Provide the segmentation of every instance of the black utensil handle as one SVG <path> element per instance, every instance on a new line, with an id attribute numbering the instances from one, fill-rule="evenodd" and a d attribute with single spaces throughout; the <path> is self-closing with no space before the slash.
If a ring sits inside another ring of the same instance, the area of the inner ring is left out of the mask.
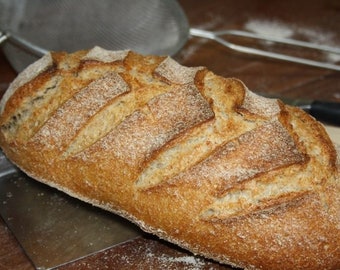
<path id="1" fill-rule="evenodd" d="M 332 102 L 314 101 L 311 105 L 310 114 L 320 121 L 328 123 L 334 125 L 340 126 L 340 103 Z"/>

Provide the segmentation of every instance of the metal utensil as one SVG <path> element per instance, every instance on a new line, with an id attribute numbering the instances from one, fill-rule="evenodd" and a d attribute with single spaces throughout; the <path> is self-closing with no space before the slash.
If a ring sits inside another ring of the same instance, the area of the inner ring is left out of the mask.
<path id="1" fill-rule="evenodd" d="M 189 33 L 193 36 L 207 38 L 213 40 L 225 46 L 226 47 L 239 52 L 275 59 L 311 66 L 333 70 L 340 71 L 340 66 L 338 65 L 326 62 L 312 60 L 304 58 L 292 56 L 290 55 L 272 52 L 245 46 L 239 45 L 228 41 L 224 38 L 232 36 L 245 37 L 249 39 L 256 40 L 260 40 L 269 41 L 275 43 L 284 44 L 294 46 L 300 48 L 304 48 L 313 49 L 321 52 L 325 52 L 337 54 L 340 54 L 340 48 L 331 47 L 329 46 L 311 43 L 292 39 L 284 38 L 278 38 L 270 36 L 252 33 L 244 31 L 234 30 L 229 30 L 215 31 L 215 32 L 192 28 Z"/>
<path id="2" fill-rule="evenodd" d="M 0 30 L 0 44 L 8 40 L 13 44 L 21 48 L 31 54 L 35 56 L 40 57 L 49 52 L 48 51 L 48 50 L 42 48 L 22 38 L 12 34 L 9 32 L 1 32 Z"/>
<path id="3" fill-rule="evenodd" d="M 10 41 L 16 46 L 6 45 L 3 50 L 16 70 L 20 70 L 33 61 L 32 56 L 22 52 L 22 47 L 31 50 L 30 43 L 35 44 L 35 49 L 42 48 L 48 50 L 60 50 L 73 51 L 98 45 L 108 49 L 132 49 L 144 54 L 158 54 L 173 55 L 184 45 L 189 37 L 193 36 L 210 39 L 216 41 L 230 49 L 249 54 L 286 61 L 333 70 L 340 71 L 340 66 L 335 64 L 307 59 L 238 45 L 227 40 L 229 36 L 237 36 L 255 40 L 262 40 L 289 45 L 301 48 L 308 48 L 324 52 L 340 54 L 340 49 L 291 39 L 275 38 L 258 34 L 235 30 L 228 30 L 212 32 L 200 29 L 190 28 L 185 14 L 176 0 L 118 0 L 114 1 L 68 0 L 56 0 L 47 2 L 43 0 L 30 0 L 14 1 L 0 0 L 0 8 L 3 12 L 0 17 L 0 25 L 10 30 L 5 33 L 1 39 Z M 17 48 L 18 44 L 21 49 Z"/>
<path id="4" fill-rule="evenodd" d="M 302 99 L 294 98 L 289 98 L 260 92 L 259 95 L 269 98 L 279 99 L 285 103 L 289 105 L 298 107 L 304 110 L 314 117 L 319 121 L 336 126 L 340 126 L 340 102 L 334 102 L 319 100 Z"/>
<path id="5" fill-rule="evenodd" d="M 31 53 L 30 44 L 34 44 L 37 53 L 41 49 L 49 51 L 65 51 L 72 52 L 78 50 L 91 48 L 96 45 L 109 49 L 117 50 L 122 49 L 131 49 L 144 54 L 151 54 L 170 55 L 179 50 L 186 42 L 189 29 L 187 19 L 183 11 L 175 0 L 104 0 L 100 1 L 86 0 L 55 0 L 51 1 L 39 0 L 0 0 L 0 27 L 3 33 L 2 42 L 7 41 L 3 45 L 3 50 L 9 61 L 16 70 L 20 71 L 39 57 Z"/>

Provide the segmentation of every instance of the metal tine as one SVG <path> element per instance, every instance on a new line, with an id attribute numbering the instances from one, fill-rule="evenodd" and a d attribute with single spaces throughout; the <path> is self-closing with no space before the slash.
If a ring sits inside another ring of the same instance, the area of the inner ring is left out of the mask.
<path id="1" fill-rule="evenodd" d="M 340 48 L 332 47 L 325 45 L 318 44 L 302 41 L 286 38 L 273 37 L 268 35 L 257 34 L 249 32 L 236 30 L 225 30 L 221 31 L 217 31 L 213 33 L 218 36 L 227 35 L 231 35 L 245 37 L 262 40 L 268 41 L 285 44 L 297 46 L 302 47 L 309 48 L 322 51 L 329 52 L 337 54 L 340 54 Z"/>
<path id="2" fill-rule="evenodd" d="M 281 43 L 303 47 L 311 48 L 317 50 L 340 54 L 340 49 L 322 45 L 319 45 L 301 41 L 297 41 L 289 39 L 274 38 L 269 38 L 265 36 L 249 33 L 242 31 L 231 30 L 221 31 L 215 32 L 192 28 L 190 31 L 190 35 L 198 37 L 207 38 L 215 41 L 231 49 L 244 53 L 256 55 L 280 60 L 291 62 L 322 68 L 333 70 L 340 71 L 340 66 L 335 64 L 319 61 L 312 60 L 278 53 L 270 52 L 258 49 L 235 44 L 227 41 L 219 36 L 223 35 L 233 35 L 242 36 L 250 38 L 258 39 Z"/>

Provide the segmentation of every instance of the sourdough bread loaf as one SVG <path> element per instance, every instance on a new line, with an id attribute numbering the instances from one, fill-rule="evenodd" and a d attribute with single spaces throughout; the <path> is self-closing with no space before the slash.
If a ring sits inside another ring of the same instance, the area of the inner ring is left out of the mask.
<path id="1" fill-rule="evenodd" d="M 340 269 L 340 230 L 339 161 L 336 149 L 322 125 L 300 109 L 288 106 L 278 100 L 263 98 L 250 91 L 237 79 L 220 77 L 203 67 L 184 67 L 169 57 L 139 55 L 131 51 L 109 51 L 96 47 L 71 54 L 60 52 L 49 53 L 22 72 L 12 83 L 1 101 L 0 144 L 5 154 L 20 168 L 30 176 L 75 197 L 118 214 L 137 224 L 143 229 L 193 252 L 223 263 L 248 269 Z"/>

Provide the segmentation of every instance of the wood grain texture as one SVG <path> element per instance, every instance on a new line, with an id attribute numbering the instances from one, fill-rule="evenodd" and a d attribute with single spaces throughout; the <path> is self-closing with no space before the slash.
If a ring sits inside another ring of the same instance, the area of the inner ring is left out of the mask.
<path id="1" fill-rule="evenodd" d="M 1 245 L 0 252 L 0 269 L 3 270 L 7 269 L 20 270 L 31 270 L 35 268 L 33 266 L 14 237 L 2 219 L 0 219 L 0 241 Z"/>

